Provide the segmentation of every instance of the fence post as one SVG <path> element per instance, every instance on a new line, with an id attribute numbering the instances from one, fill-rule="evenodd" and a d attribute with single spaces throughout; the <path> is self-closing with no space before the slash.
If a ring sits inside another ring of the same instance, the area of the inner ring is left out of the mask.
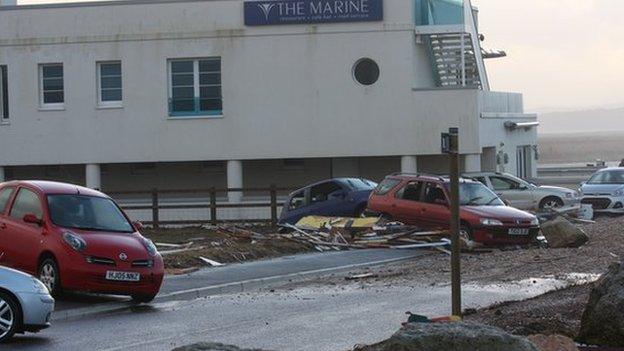
<path id="1" fill-rule="evenodd" d="M 213 186 L 210 190 L 210 220 L 212 225 L 215 226 L 217 225 L 217 216 L 216 195 L 216 190 Z"/>
<path id="2" fill-rule="evenodd" d="M 153 228 L 159 228 L 159 206 L 158 191 L 155 187 L 152 190 L 152 216 Z"/>
<path id="3" fill-rule="evenodd" d="M 273 227 L 277 226 L 278 217 L 277 219 L 277 196 L 276 185 L 272 184 L 270 188 L 270 192 L 271 212 L 271 223 Z"/>

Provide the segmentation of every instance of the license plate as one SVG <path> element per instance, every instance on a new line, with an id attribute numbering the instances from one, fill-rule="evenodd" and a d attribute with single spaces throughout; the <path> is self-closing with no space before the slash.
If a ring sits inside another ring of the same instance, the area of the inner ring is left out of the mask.
<path id="1" fill-rule="evenodd" d="M 132 272 L 109 271 L 108 271 L 106 273 L 106 280 L 119 281 L 123 281 L 136 282 L 140 281 L 140 273 Z"/>
<path id="2" fill-rule="evenodd" d="M 508 232 L 509 235 L 529 235 L 529 229 L 527 228 L 510 228 Z"/>

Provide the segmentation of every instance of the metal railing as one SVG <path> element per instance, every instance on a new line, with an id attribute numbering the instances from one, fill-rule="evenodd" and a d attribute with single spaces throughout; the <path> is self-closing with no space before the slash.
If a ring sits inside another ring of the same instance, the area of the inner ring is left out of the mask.
<path id="1" fill-rule="evenodd" d="M 148 191 L 124 191 L 108 192 L 109 195 L 119 201 L 122 196 L 141 199 L 150 199 L 149 204 L 141 205 L 120 205 L 124 211 L 141 210 L 151 210 L 151 221 L 143 221 L 144 224 L 157 228 L 166 225 L 195 225 L 208 224 L 215 225 L 226 222 L 236 222 L 269 223 L 273 226 L 277 226 L 278 218 L 278 208 L 283 206 L 283 202 L 278 202 L 278 192 L 289 192 L 298 188 L 282 188 L 272 185 L 268 188 L 219 188 L 213 187 L 206 189 L 190 189 L 162 190 L 155 188 Z M 218 219 L 218 209 L 244 209 L 246 208 L 270 208 L 270 219 L 263 218 L 239 219 Z M 161 219 L 161 210 L 175 210 L 177 209 L 204 209 L 209 216 L 205 219 L 165 220 Z M 268 201 L 264 200 L 259 202 L 253 201 L 234 203 L 217 201 L 219 194 L 237 193 L 261 193 L 268 194 Z M 191 195 L 196 200 L 205 200 L 204 203 L 172 204 L 167 204 L 162 202 L 164 195 Z"/>

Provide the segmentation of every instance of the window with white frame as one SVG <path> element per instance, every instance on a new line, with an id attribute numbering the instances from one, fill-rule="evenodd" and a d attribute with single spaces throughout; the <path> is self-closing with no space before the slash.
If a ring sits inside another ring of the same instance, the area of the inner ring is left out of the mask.
<path id="1" fill-rule="evenodd" d="M 102 107 L 118 107 L 122 105 L 123 98 L 122 79 L 122 69 L 120 61 L 113 61 L 109 62 L 101 62 L 97 63 L 98 89 L 98 105 Z"/>
<path id="2" fill-rule="evenodd" d="M 6 65 L 0 65 L 0 121 L 8 121 L 9 117 L 9 111 L 8 90 L 8 71 Z"/>
<path id="3" fill-rule="evenodd" d="M 65 99 L 64 92 L 64 80 L 63 63 L 55 63 L 53 64 L 43 64 L 39 65 L 40 87 L 40 103 L 41 107 L 47 107 L 51 108 L 58 107 L 63 107 Z"/>
<path id="4" fill-rule="evenodd" d="M 221 58 L 202 58 L 200 59 L 177 59 L 169 61 L 169 115 L 173 117 L 196 116 L 213 116 L 222 114 L 221 69 Z"/>

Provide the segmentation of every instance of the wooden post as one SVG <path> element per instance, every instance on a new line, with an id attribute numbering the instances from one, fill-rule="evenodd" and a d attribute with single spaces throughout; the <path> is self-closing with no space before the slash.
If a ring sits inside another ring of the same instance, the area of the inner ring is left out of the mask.
<path id="1" fill-rule="evenodd" d="M 276 228 L 278 219 L 277 216 L 277 194 L 276 185 L 272 184 L 270 188 L 270 193 L 271 213 L 271 225 Z"/>
<path id="2" fill-rule="evenodd" d="M 212 225 L 215 226 L 217 225 L 217 216 L 216 195 L 216 190 L 213 186 L 210 190 L 210 220 Z"/>
<path id="3" fill-rule="evenodd" d="M 155 187 L 152 190 L 152 216 L 153 228 L 159 228 L 159 206 L 158 191 Z"/>

